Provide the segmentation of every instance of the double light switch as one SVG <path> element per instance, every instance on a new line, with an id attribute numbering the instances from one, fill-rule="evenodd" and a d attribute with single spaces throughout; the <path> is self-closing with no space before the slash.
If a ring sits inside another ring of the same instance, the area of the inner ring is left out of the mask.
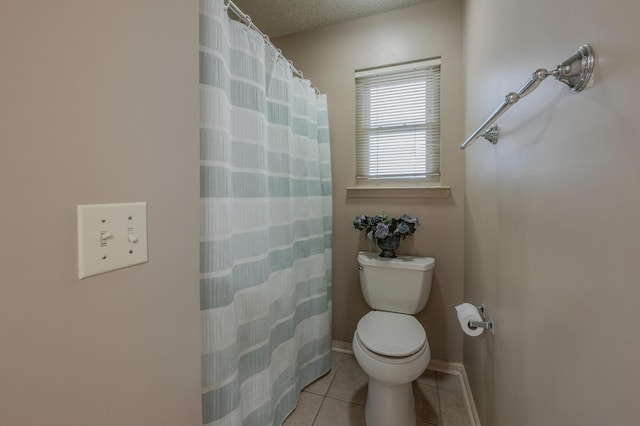
<path id="1" fill-rule="evenodd" d="M 147 219 L 146 202 L 132 203 L 81 205 L 77 206 L 78 226 L 78 254 L 79 278 L 84 278 L 106 272 L 146 262 L 148 261 L 147 243 Z"/>

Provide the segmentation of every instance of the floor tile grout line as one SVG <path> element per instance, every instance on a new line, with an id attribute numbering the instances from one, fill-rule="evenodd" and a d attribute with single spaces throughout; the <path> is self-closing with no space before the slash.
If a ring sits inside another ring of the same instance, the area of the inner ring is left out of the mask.
<path id="1" fill-rule="evenodd" d="M 355 402 L 351 400 L 347 400 L 328 395 L 330 389 L 333 382 L 337 376 L 338 371 L 341 367 L 336 367 L 336 369 L 335 373 L 332 378 L 328 387 L 327 386 L 327 391 L 325 395 L 324 396 L 325 398 L 329 398 L 333 400 L 339 401 L 350 404 L 359 406 L 364 407 L 366 406 L 366 402 L 363 404 Z M 368 377 L 367 379 L 367 387 L 368 385 Z"/>
<path id="2" fill-rule="evenodd" d="M 444 424 L 441 406 L 442 406 L 441 401 L 441 397 L 439 388 L 437 392 L 438 400 L 438 422 L 439 426 L 444 426 Z"/>
<path id="3" fill-rule="evenodd" d="M 310 424 L 310 426 L 313 426 L 315 423 L 322 408 L 326 399 L 326 397 L 323 397 L 321 403 L 318 408 Z"/>
<path id="4" fill-rule="evenodd" d="M 363 404 L 338 398 L 330 396 L 325 396 L 325 398 L 331 399 L 335 401 L 339 401 L 345 403 L 358 406 L 365 407 L 367 403 Z"/>
<path id="5" fill-rule="evenodd" d="M 338 372 L 338 367 L 336 367 L 331 378 L 324 394 L 320 405 L 317 410 L 313 419 L 310 426 L 314 425 L 323 406 L 327 398 L 327 394 L 336 376 L 337 370 Z"/>
<path id="6" fill-rule="evenodd" d="M 436 375 L 436 386 L 438 401 L 438 425 L 443 426 L 444 424 L 442 412 L 441 396 L 440 389 L 440 374 L 442 373 L 436 372 L 435 377 Z"/>

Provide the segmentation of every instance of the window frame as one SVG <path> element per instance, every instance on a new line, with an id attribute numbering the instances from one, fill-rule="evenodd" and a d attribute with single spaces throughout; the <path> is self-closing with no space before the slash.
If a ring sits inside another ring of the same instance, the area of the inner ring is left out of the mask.
<path id="1" fill-rule="evenodd" d="M 440 181 L 441 109 L 441 57 L 429 59 L 360 70 L 355 71 L 356 97 L 356 186 L 380 186 L 385 187 L 392 186 L 415 187 L 438 185 Z M 381 174 L 362 173 L 364 168 L 369 169 L 371 163 L 369 153 L 372 145 L 365 140 L 375 134 L 376 138 L 385 131 L 389 132 L 395 127 L 396 134 L 409 134 L 413 132 L 415 137 L 416 129 L 423 128 L 425 135 L 424 174 L 409 176 L 385 176 Z M 405 79 L 410 82 L 418 82 L 414 73 L 421 78 L 424 72 L 425 94 L 431 93 L 431 97 L 424 99 L 424 120 L 417 124 L 403 124 L 399 126 L 391 126 L 367 127 L 362 124 L 368 119 L 371 124 L 371 89 L 380 87 L 398 85 Z M 434 107 L 438 110 L 429 112 L 427 108 Z M 434 86 L 437 90 L 429 92 Z M 429 119 L 430 114 L 433 118 Z M 437 158 L 433 159 L 434 154 Z"/>

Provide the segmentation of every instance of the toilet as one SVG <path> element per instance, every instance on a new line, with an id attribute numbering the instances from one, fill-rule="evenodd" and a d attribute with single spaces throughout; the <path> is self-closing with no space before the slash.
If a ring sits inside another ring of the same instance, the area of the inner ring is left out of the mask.
<path id="1" fill-rule="evenodd" d="M 369 378 L 365 415 L 367 426 L 415 426 L 416 417 L 412 386 L 412 382 L 424 372 L 431 358 L 431 353 L 425 330 L 413 315 L 421 311 L 427 303 L 431 288 L 435 259 L 426 257 L 399 256 L 395 258 L 381 258 L 377 253 L 359 252 L 357 257 L 361 288 L 366 302 L 373 309 L 359 320 L 352 344 L 355 358 Z"/>

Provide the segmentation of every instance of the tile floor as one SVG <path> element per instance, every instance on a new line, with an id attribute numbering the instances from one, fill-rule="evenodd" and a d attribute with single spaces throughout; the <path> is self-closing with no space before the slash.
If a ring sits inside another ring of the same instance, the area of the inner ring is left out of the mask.
<path id="1" fill-rule="evenodd" d="M 364 409 L 367 393 L 367 377 L 357 363 L 353 355 L 333 352 L 331 371 L 305 388 L 302 393 L 297 407 L 285 421 L 282 426 L 365 426 Z M 459 376 L 427 370 L 413 385 L 417 419 L 417 426 L 473 426 Z"/>

